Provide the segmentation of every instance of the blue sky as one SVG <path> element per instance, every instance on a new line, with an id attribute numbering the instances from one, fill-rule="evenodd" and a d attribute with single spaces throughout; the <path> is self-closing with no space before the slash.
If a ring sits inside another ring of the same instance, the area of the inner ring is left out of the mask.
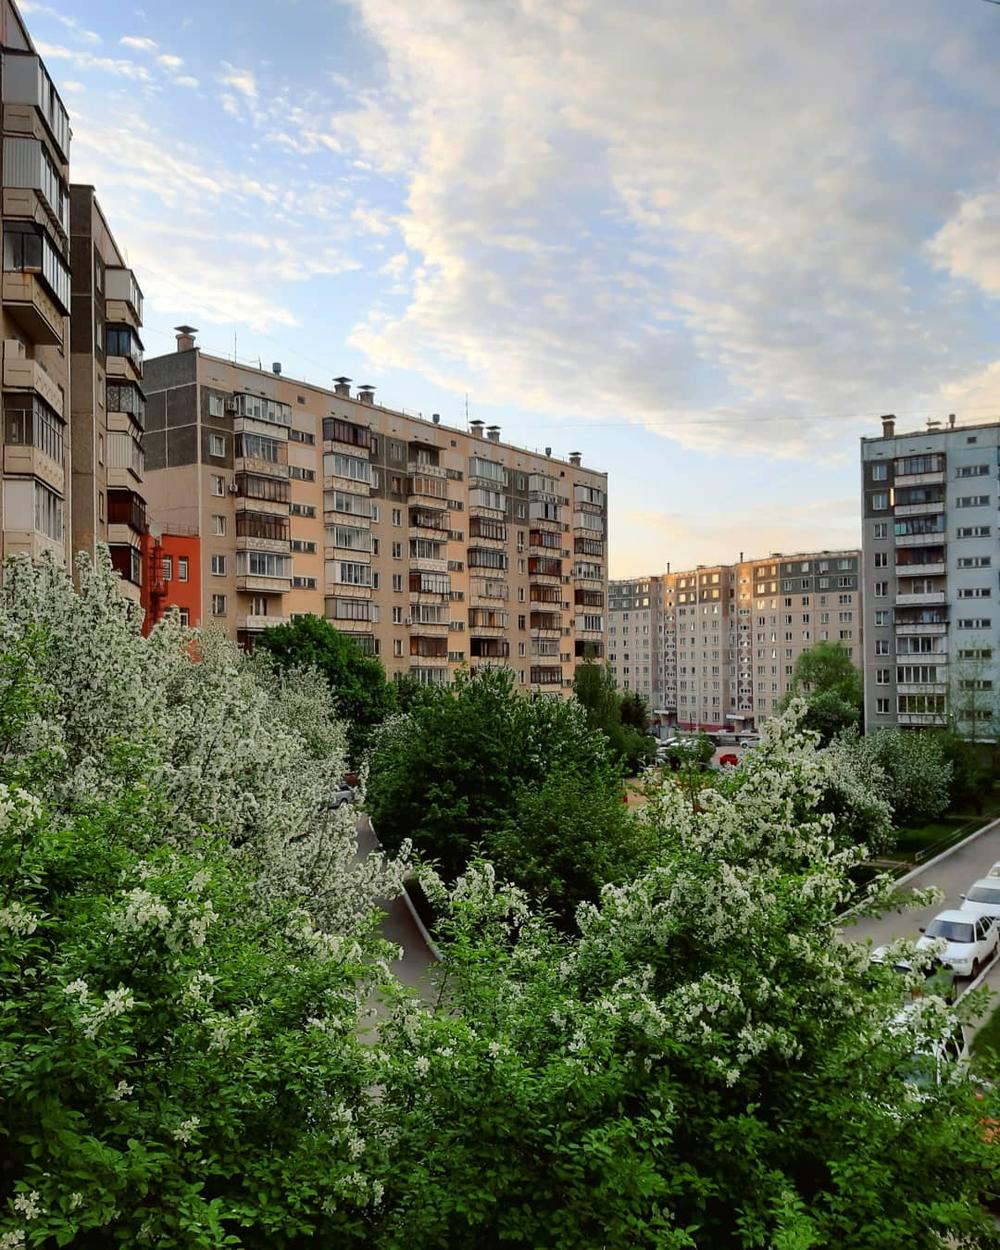
<path id="1" fill-rule="evenodd" d="M 471 416 L 500 424 L 505 440 L 576 451 L 611 475 L 611 574 L 622 576 L 781 550 L 858 543 L 858 438 L 894 410 L 904 430 L 954 411 L 962 421 L 1000 420 L 1000 7 L 977 0 L 562 0 L 210 0 L 139 6 L 109 0 L 33 0 L 20 6 L 74 120 L 73 179 L 92 183 L 145 291 L 147 353 L 172 349 L 175 323 L 196 324 L 201 345 L 325 384 L 338 373 L 375 386 L 381 402 L 464 425 L 466 393 Z"/>

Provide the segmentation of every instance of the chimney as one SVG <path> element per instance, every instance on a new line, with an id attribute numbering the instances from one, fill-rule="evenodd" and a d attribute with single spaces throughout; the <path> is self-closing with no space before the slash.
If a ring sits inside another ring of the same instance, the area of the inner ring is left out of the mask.
<path id="1" fill-rule="evenodd" d="M 492 425 L 487 428 L 487 436 L 490 441 L 499 442 L 500 436 L 500 427 L 497 425 Z"/>
<path id="2" fill-rule="evenodd" d="M 895 426 L 895 414 L 889 414 L 881 416 L 882 426 L 882 433 L 883 437 L 889 438 L 894 436 Z"/>
<path id="3" fill-rule="evenodd" d="M 573 451 L 569 453 L 569 461 L 572 466 L 576 467 L 580 467 L 582 459 L 581 453 L 577 451 Z"/>
<path id="4" fill-rule="evenodd" d="M 194 336 L 197 332 L 197 328 L 186 325 L 175 326 L 176 336 L 177 351 L 182 352 L 194 349 L 195 345 L 195 341 Z"/>
<path id="5" fill-rule="evenodd" d="M 349 377 L 342 376 L 334 378 L 334 393 L 338 396 L 348 398 L 350 397 L 350 384 L 351 380 Z"/>
<path id="6" fill-rule="evenodd" d="M 359 385 L 357 389 L 356 397 L 359 402 L 369 405 L 373 405 L 374 401 L 374 392 L 375 388 L 369 385 Z"/>
<path id="7" fill-rule="evenodd" d="M 440 423 L 440 414 L 436 413 L 433 413 L 431 418 L 433 423 L 437 425 Z"/>
<path id="8" fill-rule="evenodd" d="M 280 376 L 282 371 L 282 366 L 280 361 L 276 361 L 272 363 L 272 371 L 275 376 Z"/>
<path id="9" fill-rule="evenodd" d="M 474 419 L 469 422 L 471 433 L 476 436 L 482 437 L 484 424 L 482 420 L 478 419 Z"/>
<path id="10" fill-rule="evenodd" d="M 955 428 L 956 420 L 956 414 L 951 413 L 948 417 L 948 426 L 953 429 Z"/>

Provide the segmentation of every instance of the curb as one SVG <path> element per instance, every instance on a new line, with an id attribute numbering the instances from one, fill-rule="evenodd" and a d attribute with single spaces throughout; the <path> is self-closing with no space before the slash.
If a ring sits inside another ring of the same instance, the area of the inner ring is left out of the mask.
<path id="1" fill-rule="evenodd" d="M 443 962 L 443 957 L 438 947 L 431 936 L 419 915 L 404 882 L 402 898 L 407 908 L 414 925 L 428 949 L 433 956 L 436 962 Z M 367 813 L 363 813 L 369 829 L 381 851 L 382 845 L 372 822 Z"/>
<path id="2" fill-rule="evenodd" d="M 959 849 L 968 845 L 984 834 L 996 828 L 1000 823 L 1000 817 L 985 825 L 954 844 L 931 859 L 915 868 L 894 882 L 897 887 L 905 884 L 928 869 L 946 858 Z"/>

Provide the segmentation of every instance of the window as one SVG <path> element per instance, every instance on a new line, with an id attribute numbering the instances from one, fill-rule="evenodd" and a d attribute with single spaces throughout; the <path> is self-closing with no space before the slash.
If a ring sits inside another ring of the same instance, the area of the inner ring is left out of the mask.
<path id="1" fill-rule="evenodd" d="M 309 445 L 315 445 L 316 438 L 313 433 L 295 429 L 289 430 L 289 440 Z M 299 402 L 304 402 L 303 398 L 299 396 Z"/>
<path id="2" fill-rule="evenodd" d="M 290 556 L 266 552 L 248 551 L 250 552 L 237 552 L 236 575 L 245 576 L 290 579 L 292 565 Z"/>
<path id="3" fill-rule="evenodd" d="M 880 491 L 874 492 L 871 496 L 871 506 L 873 511 L 884 510 L 888 507 L 888 496 L 887 492 Z"/>
<path id="4" fill-rule="evenodd" d="M 162 576 L 164 581 L 171 581 L 173 574 L 173 557 L 165 554 L 162 558 Z"/>
<path id="5" fill-rule="evenodd" d="M 211 599 L 212 611 L 212 616 L 220 617 L 226 615 L 226 596 L 223 594 L 213 594 Z"/>
<path id="6" fill-rule="evenodd" d="M 181 608 L 177 609 L 179 622 L 183 626 L 187 627 L 190 623 L 190 614 L 189 609 Z"/>
<path id="7" fill-rule="evenodd" d="M 316 553 L 317 545 L 314 541 L 304 540 L 291 540 L 290 545 L 291 551 L 297 553 L 312 554 Z"/>
<path id="8" fill-rule="evenodd" d="M 212 433 L 210 436 L 210 441 L 209 451 L 211 456 L 216 457 L 225 457 L 225 439 L 223 435 Z"/>
<path id="9" fill-rule="evenodd" d="M 888 715 L 890 710 L 888 698 L 878 698 L 876 701 L 876 713 L 882 715 Z"/>
<path id="10" fill-rule="evenodd" d="M 889 639 L 877 639 L 875 643 L 875 655 L 886 655 L 890 654 L 889 647 Z"/>
<path id="11" fill-rule="evenodd" d="M 398 593 L 403 591 L 403 574 L 392 574 L 392 590 Z"/>
<path id="12" fill-rule="evenodd" d="M 970 496 L 961 496 L 957 498 L 956 506 L 960 508 L 975 507 L 984 507 L 989 505 L 990 499 L 989 495 L 974 495 Z"/>
<path id="13" fill-rule="evenodd" d="M 885 463 L 873 463 L 871 469 L 871 477 L 873 481 L 886 481 L 888 477 L 888 465 Z"/>
<path id="14" fill-rule="evenodd" d="M 876 670 L 876 684 L 881 685 L 888 685 L 890 682 L 890 670 L 886 668 L 881 668 Z"/>
<path id="15" fill-rule="evenodd" d="M 292 502 L 289 506 L 290 515 L 306 517 L 316 517 L 316 506 Z"/>
<path id="16" fill-rule="evenodd" d="M 402 515 L 402 510 L 398 508 L 393 508 L 391 518 L 392 525 L 397 527 L 401 525 Z"/>
<path id="17" fill-rule="evenodd" d="M 4 394 L 3 398 L 4 420 L 4 440 L 8 445 L 36 447 L 61 466 L 64 460 L 64 422 L 39 396 L 26 392 Z"/>
<path id="18" fill-rule="evenodd" d="M 225 481 L 223 476 L 214 474 L 211 477 L 211 492 L 213 496 L 225 496 Z"/>
<path id="19" fill-rule="evenodd" d="M 991 628 L 991 618 L 960 618 L 958 621 L 958 628 L 964 630 L 970 630 L 974 629 L 978 630 Z"/>
<path id="20" fill-rule="evenodd" d="M 211 557 L 211 573 L 215 576 L 224 576 L 226 572 L 226 555 L 214 554 Z"/>
<path id="21" fill-rule="evenodd" d="M 884 581 L 879 581 L 874 583 L 874 593 L 875 597 L 886 597 L 888 593 L 888 582 Z"/>
<path id="22" fill-rule="evenodd" d="M 957 563 L 957 567 L 961 569 L 968 568 L 977 568 L 990 567 L 991 563 L 991 556 L 975 556 L 973 557 L 959 557 Z"/>
<path id="23" fill-rule="evenodd" d="M 178 579 L 182 582 L 187 582 L 189 578 L 189 561 L 188 557 L 178 557 Z"/>
<path id="24" fill-rule="evenodd" d="M 402 612 L 402 607 L 398 606 L 394 606 L 392 609 L 392 624 L 402 624 L 403 619 Z"/>
<path id="25" fill-rule="evenodd" d="M 211 392 L 208 396 L 208 416 L 215 418 L 221 418 L 224 414 L 224 401 L 222 396 Z"/>
<path id="26" fill-rule="evenodd" d="M 886 568 L 888 564 L 888 552 L 880 551 L 874 553 L 874 568 Z"/>
<path id="27" fill-rule="evenodd" d="M 392 542 L 391 549 L 392 558 L 397 559 L 402 559 L 402 542 Z"/>
<path id="28" fill-rule="evenodd" d="M 298 589 L 314 590 L 317 589 L 317 580 L 315 577 L 293 576 L 292 581 L 293 588 Z"/>
<path id="29" fill-rule="evenodd" d="M 397 657 L 401 657 L 403 653 L 403 645 L 401 639 L 393 639 L 393 654 Z"/>
<path id="30" fill-rule="evenodd" d="M 887 522 L 876 522 L 873 527 L 873 537 L 876 539 L 885 539 L 888 535 L 888 527 Z"/>
<path id="31" fill-rule="evenodd" d="M 215 513 L 212 518 L 213 528 L 213 534 L 216 536 L 224 536 L 226 533 L 226 516 Z"/>
<path id="32" fill-rule="evenodd" d="M 986 476 L 989 472 L 989 467 L 986 463 L 973 465 L 959 466 L 956 469 L 956 478 L 966 478 L 978 476 Z"/>
<path id="33" fill-rule="evenodd" d="M 289 475 L 292 479 L 312 482 L 315 481 L 316 475 L 314 470 L 303 468 L 296 466 L 289 466 Z"/>
<path id="34" fill-rule="evenodd" d="M 877 626 L 885 626 L 889 624 L 889 612 L 886 610 L 876 610 L 874 614 L 874 624 Z"/>
<path id="35" fill-rule="evenodd" d="M 32 223 L 8 221 L 3 224 L 3 269 L 7 272 L 26 272 L 38 274 L 64 314 L 69 312 L 70 286 L 69 270 L 60 252 L 47 233 L 41 226 Z"/>
<path id="36" fill-rule="evenodd" d="M 968 538 L 989 537 L 991 533 L 990 526 L 973 526 L 971 527 L 958 527 L 956 532 L 959 539 Z"/>

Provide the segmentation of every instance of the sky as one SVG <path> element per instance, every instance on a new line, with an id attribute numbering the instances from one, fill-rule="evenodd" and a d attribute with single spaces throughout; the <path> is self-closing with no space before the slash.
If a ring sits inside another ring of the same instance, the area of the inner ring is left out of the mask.
<path id="1" fill-rule="evenodd" d="M 582 457 L 609 474 L 611 576 L 625 577 L 739 558 L 860 544 L 858 438 L 879 433 L 878 414 L 895 412 L 902 432 L 955 412 L 962 424 L 1000 418 L 1000 5 L 974 0 L 440 0 L 180 0 L 141 7 L 117 0 L 19 0 L 31 33 L 72 116 L 72 180 L 92 183 L 144 291 L 147 356 L 174 349 L 173 325 L 194 324 L 202 347 L 327 386 L 340 373 L 376 387 L 376 401 L 464 427 L 466 416 L 501 425 L 503 440 Z"/>

